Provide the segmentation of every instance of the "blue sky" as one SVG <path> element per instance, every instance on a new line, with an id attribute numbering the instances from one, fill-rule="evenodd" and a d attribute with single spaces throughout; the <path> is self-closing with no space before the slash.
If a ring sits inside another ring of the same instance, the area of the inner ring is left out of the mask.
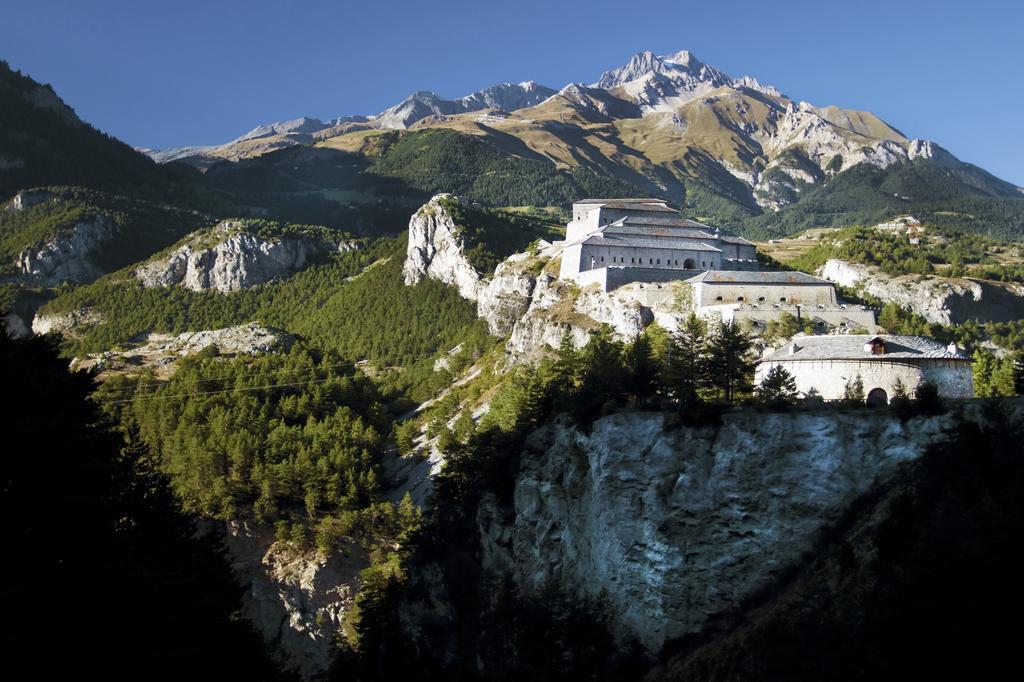
<path id="1" fill-rule="evenodd" d="M 570 81 L 590 82 L 644 48 L 667 54 L 684 48 L 733 75 L 750 75 L 774 85 L 795 99 L 873 111 L 909 136 L 935 140 L 961 158 L 1024 186 L 1024 46 L 1024 3 L 1011 1 L 855 2 L 611 2 L 387 1 L 231 2 L 180 0 L 0 1 L 0 56 L 16 68 L 53 87 L 84 119 L 131 144 L 156 148 L 225 142 L 261 123 L 307 115 L 321 118 L 380 111 L 416 89 L 431 89 L 453 98 L 498 82 L 533 79 L 557 89 Z"/>

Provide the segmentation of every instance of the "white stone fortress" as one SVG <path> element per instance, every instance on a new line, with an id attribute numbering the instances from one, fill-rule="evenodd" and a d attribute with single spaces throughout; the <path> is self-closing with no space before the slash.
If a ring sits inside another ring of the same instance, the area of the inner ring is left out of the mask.
<path id="1" fill-rule="evenodd" d="M 603 292 L 621 289 L 648 303 L 673 297 L 676 291 L 659 283 L 682 281 L 689 285 L 692 310 L 702 317 L 747 323 L 754 334 L 763 331 L 769 322 L 787 312 L 799 320 L 809 322 L 816 332 L 875 332 L 875 313 L 866 307 L 839 303 L 833 283 L 804 273 L 762 270 L 756 258 L 756 247 L 752 242 L 712 226 L 684 218 L 661 199 L 587 199 L 573 203 L 573 220 L 566 225 L 566 240 L 561 254 L 560 279 L 576 281 L 581 287 L 597 284 Z"/>
<path id="2" fill-rule="evenodd" d="M 706 270 L 730 270 L 757 269 L 756 246 L 747 240 L 701 223 L 683 218 L 664 201 L 655 199 L 588 199 L 573 203 L 573 220 L 566 225 L 566 245 L 562 253 L 560 278 L 577 281 L 582 287 L 596 282 L 606 291 L 631 281 L 663 281 L 686 278 Z"/>

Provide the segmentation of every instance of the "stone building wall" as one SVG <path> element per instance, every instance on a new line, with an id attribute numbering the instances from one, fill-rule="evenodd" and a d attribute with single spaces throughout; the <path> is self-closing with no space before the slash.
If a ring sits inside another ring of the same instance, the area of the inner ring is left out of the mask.
<path id="1" fill-rule="evenodd" d="M 756 371 L 755 384 L 759 384 L 774 365 L 781 365 L 795 377 L 797 390 L 803 395 L 818 395 L 825 399 L 838 399 L 843 397 L 847 381 L 851 380 L 859 374 L 863 381 L 865 395 L 875 388 L 882 388 L 891 400 L 898 378 L 910 395 L 921 382 L 930 381 L 938 386 L 940 396 L 952 398 L 973 398 L 973 389 L 971 363 L 963 360 L 938 359 L 902 360 L 868 359 L 863 360 L 822 360 L 766 361 L 759 364 Z"/>
<path id="2" fill-rule="evenodd" d="M 820 285 L 775 284 L 769 283 L 721 283 L 699 282 L 694 284 L 694 300 L 698 306 L 712 306 L 740 302 L 740 297 L 744 303 L 758 303 L 771 304 L 780 303 L 810 305 L 833 305 L 837 303 L 834 285 L 825 282 Z"/>

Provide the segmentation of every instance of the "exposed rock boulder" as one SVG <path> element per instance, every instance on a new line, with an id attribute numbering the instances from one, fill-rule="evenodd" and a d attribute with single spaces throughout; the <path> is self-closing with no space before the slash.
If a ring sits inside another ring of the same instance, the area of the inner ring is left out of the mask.
<path id="1" fill-rule="evenodd" d="M 516 484 L 512 514 L 485 500 L 478 514 L 485 567 L 499 574 L 510 574 L 522 589 L 538 594 L 549 584 L 575 595 L 607 603 L 620 634 L 636 637 L 653 652 L 667 640 L 700 631 L 712 615 L 728 610 L 766 584 L 809 549 L 823 527 L 837 520 L 846 507 L 878 479 L 890 475 L 901 462 L 920 457 L 929 443 L 941 438 L 949 417 L 918 418 L 905 424 L 883 413 L 729 414 L 721 426 L 664 431 L 661 414 L 624 412 L 598 420 L 588 435 L 561 419 L 535 432 L 528 440 Z"/>
<path id="2" fill-rule="evenodd" d="M 29 190 L 21 190 L 9 201 L 5 208 L 8 210 L 18 212 L 23 211 L 33 206 L 49 201 L 54 198 L 54 194 L 48 190 L 42 189 L 31 189 Z"/>
<path id="3" fill-rule="evenodd" d="M 106 272 L 95 262 L 101 248 L 117 234 L 117 225 L 108 215 L 97 214 L 82 220 L 69 229 L 63 230 L 42 244 L 25 250 L 18 257 L 17 270 L 22 281 L 38 286 L 55 286 L 63 282 L 84 283 L 94 280 Z"/>
<path id="4" fill-rule="evenodd" d="M 255 355 L 288 349 L 294 340 L 292 336 L 284 332 L 254 322 L 227 328 L 182 333 L 178 335 L 158 334 L 149 334 L 142 345 L 125 351 L 107 351 L 75 359 L 72 363 L 72 369 L 94 369 L 100 372 L 135 372 L 149 368 L 155 369 L 158 375 L 165 377 L 175 370 L 177 360 L 195 354 L 212 346 L 222 355 Z"/>
<path id="5" fill-rule="evenodd" d="M 97 326 L 104 323 L 106 319 L 102 312 L 94 308 L 85 307 L 64 313 L 44 314 L 36 314 L 31 325 L 33 333 L 40 335 L 54 332 L 59 333 L 71 333 L 75 331 Z"/>
<path id="6" fill-rule="evenodd" d="M 986 321 L 1007 321 L 1024 318 L 1024 285 L 966 278 L 949 278 L 919 275 L 898 276 L 888 275 L 877 268 L 831 258 L 818 271 L 819 275 L 842 286 L 858 290 L 887 302 L 891 301 L 920 315 L 930 322 L 946 325 L 962 323 L 969 320 Z"/>
<path id="7" fill-rule="evenodd" d="M 268 642 L 274 645 L 274 653 L 284 666 L 294 669 L 305 679 L 319 679 L 326 673 L 344 617 L 351 609 L 361 584 L 359 574 L 369 563 L 365 553 L 357 547 L 325 557 L 315 552 L 295 553 L 275 542 L 272 529 L 260 528 L 234 522 L 228 524 L 226 540 L 228 555 L 236 576 L 247 588 L 244 601 L 245 615 Z"/>
<path id="8" fill-rule="evenodd" d="M 414 213 L 409 224 L 407 254 L 403 269 L 404 282 L 408 285 L 414 285 L 428 277 L 456 287 L 464 298 L 476 301 L 480 282 L 480 276 L 465 256 L 465 243 L 460 229 L 445 204 L 457 200 L 452 194 L 438 194 Z"/>
<path id="9" fill-rule="evenodd" d="M 344 240 L 337 242 L 306 234 L 287 234 L 277 237 L 264 237 L 245 232 L 245 224 L 237 221 L 223 221 L 215 227 L 211 233 L 199 233 L 168 255 L 149 262 L 136 270 L 136 275 L 145 287 L 165 286 L 180 286 L 193 291 L 210 291 L 228 292 L 248 288 L 301 270 L 333 251 L 345 251 L 355 248 L 355 242 Z"/>

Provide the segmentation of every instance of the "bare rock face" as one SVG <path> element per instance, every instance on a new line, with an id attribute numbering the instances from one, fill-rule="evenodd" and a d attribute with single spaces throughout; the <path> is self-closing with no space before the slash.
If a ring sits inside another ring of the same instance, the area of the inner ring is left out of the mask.
<path id="1" fill-rule="evenodd" d="M 603 324 L 610 325 L 616 338 L 626 341 L 633 341 L 653 319 L 651 310 L 614 292 L 607 293 L 591 286 L 580 291 L 575 284 L 559 280 L 551 275 L 544 273 L 539 276 L 527 311 L 514 325 L 506 349 L 515 362 L 535 360 L 548 348 L 558 348 L 565 333 L 569 333 L 576 348 L 587 344 L 591 332 Z"/>
<path id="2" fill-rule="evenodd" d="M 353 241 L 335 243 L 305 235 L 287 235 L 277 238 L 265 238 L 241 231 L 242 224 L 232 221 L 224 221 L 214 228 L 212 246 L 206 235 L 194 237 L 169 255 L 147 263 L 136 270 L 136 275 L 145 287 L 168 286 L 180 286 L 193 291 L 212 291 L 226 292 L 244 289 L 289 275 L 310 265 L 318 258 L 337 250 L 345 251 L 356 247 Z"/>
<path id="3" fill-rule="evenodd" d="M 221 355 L 257 355 L 287 349 L 295 339 L 285 332 L 253 322 L 232 327 L 194 332 L 186 332 L 175 336 L 166 334 L 149 334 L 142 345 L 125 351 L 107 351 L 73 359 L 72 369 L 94 369 L 101 372 L 136 372 L 148 369 L 155 369 L 158 376 L 169 376 L 177 369 L 176 362 L 182 358 L 198 353 L 211 346 Z"/>
<path id="4" fill-rule="evenodd" d="M 38 313 L 34 318 L 31 327 L 34 334 L 41 335 L 53 332 L 60 333 L 70 333 L 79 330 L 97 326 L 104 323 L 106 319 L 102 312 L 94 308 L 86 307 L 64 313 L 43 315 Z"/>
<path id="5" fill-rule="evenodd" d="M 414 285 L 428 277 L 457 288 L 462 297 L 476 302 L 480 283 L 480 276 L 467 259 L 464 252 L 465 243 L 460 231 L 445 203 L 458 200 L 451 194 L 438 194 L 421 207 L 410 219 L 406 260 L 403 267 L 403 276 L 406 285 Z"/>
<path id="6" fill-rule="evenodd" d="M 891 301 L 920 315 L 930 322 L 946 325 L 963 323 L 968 320 L 987 321 L 1008 321 L 1024 317 L 1024 286 L 1017 283 L 1007 283 L 965 278 L 950 278 L 917 275 L 901 276 L 888 275 L 877 268 L 830 258 L 818 271 L 819 275 L 842 286 L 859 290 L 885 301 Z"/>
<path id="7" fill-rule="evenodd" d="M 9 338 L 16 339 L 26 338 L 31 336 L 32 332 L 21 317 L 14 312 L 9 312 L 0 317 L 0 324 L 2 324 L 4 331 Z"/>
<path id="8" fill-rule="evenodd" d="M 284 666 L 296 670 L 303 679 L 318 679 L 326 674 L 335 645 L 334 636 L 341 628 L 343 619 L 352 608 L 361 583 L 358 573 L 370 563 L 364 553 L 354 546 L 348 553 L 335 553 L 325 557 L 315 552 L 295 554 L 275 542 L 271 530 L 231 522 L 227 528 L 226 545 L 235 575 L 248 588 L 244 601 L 245 615 L 269 643 L 274 645 L 275 655 Z"/>
<path id="9" fill-rule="evenodd" d="M 21 190 L 8 202 L 6 209 L 11 211 L 20 212 L 38 204 L 44 203 L 54 198 L 53 192 L 43 189 L 32 189 L 30 190 Z"/>
<path id="10" fill-rule="evenodd" d="M 548 582 L 582 598 L 606 599 L 621 634 L 632 636 L 654 652 L 667 640 L 700 630 L 712 615 L 734 607 L 809 550 L 818 533 L 876 480 L 892 473 L 900 463 L 920 457 L 929 443 L 941 438 L 948 416 L 916 419 L 905 424 L 884 414 L 796 413 L 770 415 L 743 413 L 726 415 L 722 426 L 664 431 L 661 414 L 621 413 L 598 420 L 588 435 L 563 420 L 536 431 L 528 441 L 515 487 L 513 515 L 485 501 L 478 514 L 485 567 L 500 574 L 510 574 L 522 589 L 539 594 Z"/>
<path id="11" fill-rule="evenodd" d="M 17 268 L 22 281 L 39 286 L 56 286 L 62 282 L 87 283 L 106 273 L 94 260 L 101 248 L 116 234 L 117 226 L 111 218 L 103 214 L 98 214 L 80 221 L 68 230 L 64 230 L 41 245 L 24 250 L 18 257 Z"/>
<path id="12" fill-rule="evenodd" d="M 404 282 L 411 286 L 429 277 L 456 288 L 463 297 L 477 303 L 477 315 L 486 322 L 491 335 L 510 337 L 506 349 L 514 362 L 536 359 L 548 347 L 557 348 L 567 330 L 577 346 L 585 345 L 592 330 L 605 323 L 611 325 L 617 337 L 624 340 L 634 339 L 653 318 L 650 310 L 631 300 L 593 288 L 582 290 L 543 271 L 545 265 L 561 252 L 561 245 L 540 241 L 528 252 L 513 254 L 497 266 L 492 276 L 483 279 L 471 265 L 465 255 L 465 243 L 445 203 L 456 200 L 452 195 L 442 194 L 434 197 L 414 214 L 410 221 L 407 254 L 403 268 Z"/>

